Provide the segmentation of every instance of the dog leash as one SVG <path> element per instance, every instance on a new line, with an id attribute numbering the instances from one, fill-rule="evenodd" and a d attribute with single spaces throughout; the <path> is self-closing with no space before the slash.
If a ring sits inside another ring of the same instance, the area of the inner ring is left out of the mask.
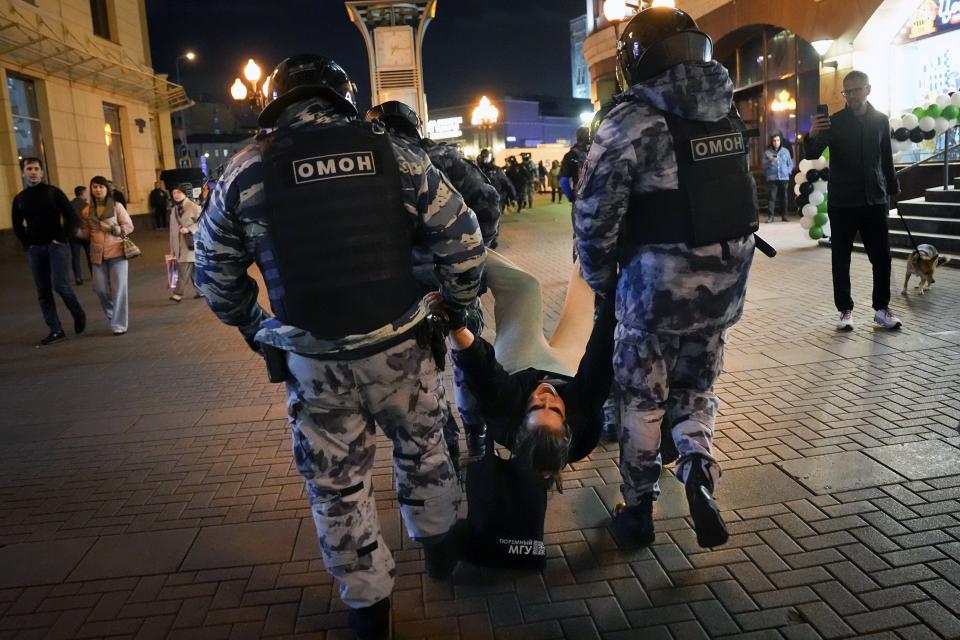
<path id="1" fill-rule="evenodd" d="M 898 206 L 896 210 L 910 241 L 913 246 L 915 252 L 919 253 L 918 246 L 913 237 L 908 225 L 905 220 L 900 211 Z"/>

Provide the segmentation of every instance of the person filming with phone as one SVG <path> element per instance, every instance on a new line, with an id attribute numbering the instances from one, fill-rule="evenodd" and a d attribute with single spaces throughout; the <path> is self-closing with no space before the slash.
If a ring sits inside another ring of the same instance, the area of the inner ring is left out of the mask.
<path id="1" fill-rule="evenodd" d="M 888 225 L 890 202 L 900 191 L 893 163 L 888 118 L 873 107 L 867 99 L 871 90 L 868 74 L 855 70 L 844 76 L 842 93 L 847 106 L 831 117 L 823 104 L 818 106 L 806 147 L 806 158 L 818 159 L 826 148 L 830 148 L 829 198 L 828 207 L 831 229 L 832 271 L 835 304 L 840 315 L 836 330 L 850 331 L 854 329 L 850 277 L 850 261 L 854 239 L 858 231 L 872 266 L 873 274 L 872 304 L 875 311 L 874 320 L 879 327 L 890 330 L 899 329 L 903 323 L 889 310 L 890 292 L 891 258 Z"/>

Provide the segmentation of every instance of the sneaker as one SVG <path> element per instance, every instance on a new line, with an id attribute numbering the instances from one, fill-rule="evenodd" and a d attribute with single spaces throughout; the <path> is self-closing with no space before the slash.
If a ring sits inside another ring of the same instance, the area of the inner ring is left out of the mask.
<path id="1" fill-rule="evenodd" d="M 126 332 L 126 330 L 113 330 L 113 332 L 112 332 L 114 336 L 121 336 L 125 334 Z"/>
<path id="2" fill-rule="evenodd" d="M 182 295 L 178 294 L 172 294 L 169 299 L 172 301 L 178 303 L 183 299 Z"/>
<path id="3" fill-rule="evenodd" d="M 358 640 L 388 640 L 390 636 L 390 602 L 388 597 L 370 606 L 350 610 L 348 617 L 349 623 Z"/>
<path id="4" fill-rule="evenodd" d="M 768 216 L 766 220 L 767 223 L 773 223 L 774 221 L 774 220 L 773 216 Z"/>
<path id="5" fill-rule="evenodd" d="M 652 495 L 642 496 L 639 503 L 628 507 L 622 502 L 615 507 L 611 527 L 612 531 L 622 544 L 639 547 L 647 546 L 653 543 L 656 537 L 652 511 L 653 499 Z"/>
<path id="6" fill-rule="evenodd" d="M 853 331 L 854 327 L 852 319 L 852 310 L 848 310 L 841 313 L 840 319 L 837 324 L 836 327 L 838 331 L 847 331 L 845 332 Z"/>
<path id="7" fill-rule="evenodd" d="M 81 284 L 82 286 L 84 282 L 82 278 L 76 278 L 75 281 L 75 285 L 80 286 Z"/>
<path id="8" fill-rule="evenodd" d="M 703 548 L 710 548 L 723 545 L 728 541 L 729 535 L 713 494 L 713 484 L 712 479 L 703 467 L 703 458 L 698 455 L 692 455 L 690 462 L 690 468 L 685 485 L 685 489 L 691 516 L 693 520 L 698 543 Z"/>
<path id="9" fill-rule="evenodd" d="M 902 328 L 902 321 L 894 315 L 889 308 L 885 308 L 876 311 L 875 313 L 874 320 L 877 325 L 888 330 L 896 330 Z"/>
<path id="10" fill-rule="evenodd" d="M 79 335 L 85 331 L 86 325 L 86 316 L 84 312 L 81 312 L 78 316 L 74 318 L 74 324 L 75 334 Z"/>
<path id="11" fill-rule="evenodd" d="M 65 332 L 63 330 L 59 330 L 50 333 L 40 341 L 38 346 L 46 346 L 58 342 L 65 340 L 66 338 Z"/>
<path id="12" fill-rule="evenodd" d="M 485 452 L 486 436 L 486 429 L 485 425 L 475 425 L 465 424 L 464 429 L 466 437 L 467 453 L 470 458 L 479 458 L 483 456 Z"/>

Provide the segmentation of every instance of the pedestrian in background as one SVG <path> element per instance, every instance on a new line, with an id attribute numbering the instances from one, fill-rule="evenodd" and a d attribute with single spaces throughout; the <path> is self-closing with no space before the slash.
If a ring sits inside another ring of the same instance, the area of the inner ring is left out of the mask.
<path id="1" fill-rule="evenodd" d="M 563 197 L 560 188 L 560 161 L 554 160 L 548 173 L 548 182 L 551 194 L 551 202 L 562 202 Z"/>
<path id="2" fill-rule="evenodd" d="M 85 254 L 88 271 L 92 275 L 92 264 L 90 256 L 90 246 L 89 237 L 85 226 L 82 222 L 82 213 L 88 202 L 87 188 L 81 185 L 74 188 L 75 197 L 70 203 L 74 210 L 76 226 L 69 239 L 72 262 L 72 269 L 76 285 L 83 285 L 81 254 Z"/>
<path id="3" fill-rule="evenodd" d="M 133 232 L 134 226 L 124 206 L 119 202 L 115 201 L 107 180 L 102 176 L 95 176 L 90 183 L 91 202 L 83 212 L 84 220 L 89 230 L 93 265 L 93 286 L 115 336 L 126 334 L 128 327 L 128 265 L 123 246 L 123 236 Z"/>
<path id="4" fill-rule="evenodd" d="M 38 346 L 45 346 L 65 339 L 65 333 L 60 322 L 53 294 L 55 290 L 73 316 L 75 333 L 80 334 L 85 330 L 86 316 L 75 294 L 69 284 L 69 238 L 77 224 L 74 212 L 65 194 L 58 188 L 43 182 L 44 169 L 40 158 L 27 157 L 20 160 L 20 167 L 27 187 L 15 196 L 12 206 L 12 229 L 27 253 L 43 317 L 49 329 L 49 334 L 40 341 Z"/>
<path id="5" fill-rule="evenodd" d="M 854 304 L 851 296 L 850 263 L 854 237 L 859 233 L 873 270 L 873 288 L 872 299 L 875 324 L 886 329 L 899 329 L 903 323 L 889 310 L 891 259 L 888 224 L 890 202 L 899 192 L 899 185 L 893 162 L 888 118 L 867 101 L 871 89 L 867 73 L 853 70 L 844 77 L 842 94 L 846 101 L 846 107 L 832 116 L 816 115 L 807 141 L 806 154 L 808 159 L 819 158 L 826 148 L 830 147 L 830 163 L 828 212 L 831 228 L 832 271 L 835 305 L 840 314 L 836 330 L 853 331 L 852 315 Z"/>
<path id="6" fill-rule="evenodd" d="M 201 212 L 200 207 L 187 196 L 193 189 L 190 183 L 183 183 L 172 189 L 171 193 L 173 204 L 170 211 L 169 222 L 170 252 L 176 260 L 178 276 L 176 288 L 169 299 L 175 302 L 180 302 L 183 298 L 186 284 L 188 280 L 194 290 L 194 297 L 199 299 L 200 295 L 196 287 L 194 280 L 195 254 L 194 249 L 194 235 L 197 230 Z"/>
<path id="7" fill-rule="evenodd" d="M 537 168 L 538 174 L 538 191 L 541 193 L 545 193 L 547 189 L 547 183 L 548 171 L 545 166 L 542 160 L 538 162 Z"/>
<path id="8" fill-rule="evenodd" d="M 108 192 L 112 197 L 115 202 L 121 204 L 124 208 L 128 205 L 124 194 L 119 189 L 115 188 L 113 181 L 108 180 Z"/>
<path id="9" fill-rule="evenodd" d="M 170 198 L 161 181 L 157 181 L 154 188 L 148 196 L 148 204 L 153 215 L 154 228 L 159 229 L 167 227 L 170 207 Z"/>
<path id="10" fill-rule="evenodd" d="M 787 221 L 787 194 L 788 184 L 791 177 L 794 165 L 791 153 L 782 143 L 782 135 L 778 131 L 770 137 L 770 144 L 765 151 L 763 157 L 763 162 L 768 188 L 768 210 L 767 223 L 772 223 L 777 209 L 779 208 L 783 221 Z"/>

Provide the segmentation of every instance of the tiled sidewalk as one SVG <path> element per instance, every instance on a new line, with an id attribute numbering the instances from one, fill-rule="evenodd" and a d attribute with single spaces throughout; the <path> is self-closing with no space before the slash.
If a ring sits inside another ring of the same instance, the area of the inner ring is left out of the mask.
<path id="1" fill-rule="evenodd" d="M 385 535 L 397 558 L 398 578 L 394 601 L 396 637 L 401 638 L 885 638 L 960 638 L 960 310 L 960 270 L 942 270 L 928 295 L 894 296 L 893 306 L 907 327 L 894 335 L 869 327 L 869 265 L 863 255 L 853 256 L 858 329 L 847 336 L 835 334 L 828 251 L 811 246 L 795 223 L 762 228 L 783 251 L 774 261 L 757 255 L 745 318 L 733 331 L 718 392 L 723 402 L 717 444 L 725 469 L 719 496 L 734 535 L 724 548 L 707 553 L 696 546 L 680 484 L 665 475 L 663 495 L 657 505 L 657 544 L 640 552 L 620 550 L 606 528 L 618 491 L 617 448 L 606 444 L 565 474 L 566 493 L 549 495 L 547 569 L 541 574 L 501 572 L 461 566 L 451 584 L 426 578 L 419 549 L 402 531 L 393 492 L 389 450 L 378 450 L 375 485 Z M 87 283 L 78 289 L 91 319 L 89 334 L 42 350 L 32 346 L 45 333 L 24 260 L 8 258 L 0 268 L 0 554 L 0 638 L 136 637 L 207 638 L 281 637 L 348 638 L 345 612 L 321 566 L 301 480 L 292 467 L 282 394 L 233 330 L 220 325 L 200 300 L 170 304 L 162 287 L 162 233 L 136 232 L 146 255 L 131 265 L 131 323 L 128 335 L 112 337 Z M 569 269 L 569 206 L 546 206 L 505 220 L 500 250 L 543 281 L 548 329 L 556 322 Z M 903 263 L 894 262 L 894 287 L 902 283 Z"/>

